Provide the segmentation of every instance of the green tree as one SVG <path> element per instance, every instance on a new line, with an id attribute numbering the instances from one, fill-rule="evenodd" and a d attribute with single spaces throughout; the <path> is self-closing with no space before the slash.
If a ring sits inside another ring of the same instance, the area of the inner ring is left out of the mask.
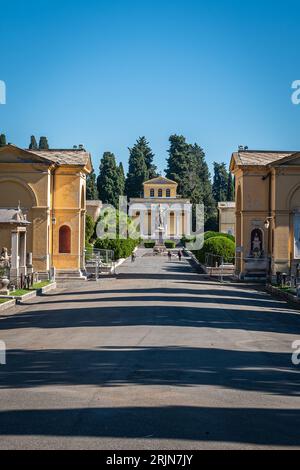
<path id="1" fill-rule="evenodd" d="M 166 176 L 178 183 L 178 192 L 182 197 L 189 198 L 193 205 L 194 223 L 195 221 L 195 204 L 203 203 L 205 207 L 205 229 L 215 229 L 217 226 L 217 213 L 215 201 L 213 196 L 209 170 L 205 158 L 205 154 L 202 148 L 196 143 L 192 145 L 186 142 L 185 136 L 172 135 L 169 140 L 170 141 L 169 156 L 167 162 Z"/>
<path id="2" fill-rule="evenodd" d="M 95 223 L 92 217 L 88 214 L 86 214 L 86 218 L 85 233 L 85 238 L 87 243 L 89 243 L 94 233 L 95 225 Z"/>
<path id="3" fill-rule="evenodd" d="M 7 145 L 6 139 L 6 135 L 5 134 L 1 134 L 0 137 L 0 147 L 3 147 Z"/>
<path id="4" fill-rule="evenodd" d="M 39 145 L 39 149 L 42 150 L 47 150 L 49 149 L 49 145 L 48 142 L 47 137 L 43 136 L 41 138 L 40 136 Z"/>
<path id="5" fill-rule="evenodd" d="M 118 191 L 119 195 L 124 195 L 125 193 L 125 182 L 126 180 L 123 165 L 121 161 L 118 168 L 119 176 Z"/>
<path id="6" fill-rule="evenodd" d="M 38 148 L 37 142 L 35 137 L 33 134 L 30 139 L 30 143 L 29 148 L 31 150 L 37 150 Z"/>
<path id="7" fill-rule="evenodd" d="M 235 193 L 234 180 L 230 171 L 228 177 L 227 194 L 227 201 L 234 201 L 235 199 Z"/>
<path id="8" fill-rule="evenodd" d="M 154 158 L 154 152 L 153 154 L 151 147 L 150 149 L 149 143 L 146 139 L 144 135 L 138 139 L 135 145 L 140 150 L 144 157 L 148 173 L 147 178 L 147 179 L 151 179 L 157 176 L 157 167 L 153 164 Z"/>
<path id="9" fill-rule="evenodd" d="M 120 171 L 118 166 L 117 166 L 115 157 L 113 153 L 109 152 L 104 152 L 100 165 L 100 170 L 99 175 L 97 179 L 97 185 L 99 197 L 103 203 L 113 205 L 114 207 L 118 207 L 119 201 L 119 197 L 122 193 L 121 194 L 120 175 Z"/>
<path id="10" fill-rule="evenodd" d="M 214 162 L 214 170 L 213 189 L 213 193 L 216 203 L 225 201 L 227 200 L 228 182 L 228 174 L 225 163 L 222 163 Z"/>
<path id="11" fill-rule="evenodd" d="M 131 148 L 129 148 L 130 155 L 129 156 L 129 166 L 126 181 L 125 188 L 125 192 L 128 198 L 141 197 L 143 192 L 143 184 L 149 177 L 149 172 L 145 161 L 145 157 L 143 151 L 140 147 L 138 140 L 137 143 Z"/>
<path id="12" fill-rule="evenodd" d="M 89 200 L 97 200 L 98 198 L 98 193 L 96 179 L 96 175 L 93 168 L 91 173 L 87 175 L 86 182 L 86 199 Z"/>

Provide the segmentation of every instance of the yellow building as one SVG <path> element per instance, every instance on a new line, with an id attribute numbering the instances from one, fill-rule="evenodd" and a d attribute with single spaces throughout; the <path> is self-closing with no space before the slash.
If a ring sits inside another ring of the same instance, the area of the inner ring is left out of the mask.
<path id="1" fill-rule="evenodd" d="M 144 182 L 144 198 L 134 198 L 130 199 L 130 215 L 139 218 L 141 237 L 144 239 L 172 239 L 177 240 L 181 239 L 183 235 L 189 235 L 191 230 L 190 225 L 191 213 L 190 200 L 181 198 L 177 193 L 177 183 L 162 176 Z"/>
<path id="2" fill-rule="evenodd" d="M 26 253 L 32 254 L 33 270 L 47 276 L 51 268 L 56 268 L 58 274 L 68 274 L 72 276 L 80 276 L 84 265 L 85 221 L 86 203 L 85 199 L 86 185 L 86 176 L 92 169 L 90 154 L 82 148 L 66 150 L 55 149 L 45 150 L 26 150 L 10 145 L 0 148 L 0 208 L 19 208 L 30 223 L 27 227 Z M 7 247 L 11 252 L 11 233 L 9 228 L 0 228 L 0 247 Z"/>
<path id="3" fill-rule="evenodd" d="M 230 168 L 236 179 L 236 217 L 237 273 L 242 277 L 256 277 L 278 272 L 290 274 L 295 274 L 297 265 L 300 261 L 300 152 L 285 152 L 240 150 L 232 155 Z"/>

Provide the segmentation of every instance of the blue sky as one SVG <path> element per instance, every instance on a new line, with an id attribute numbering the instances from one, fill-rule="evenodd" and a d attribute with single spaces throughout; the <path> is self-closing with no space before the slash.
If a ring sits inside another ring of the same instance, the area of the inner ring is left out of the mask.
<path id="1" fill-rule="evenodd" d="M 215 160 L 228 162 L 232 151 L 240 144 L 262 149 L 300 149 L 300 107 L 291 103 L 291 83 L 300 78 L 299 21 L 300 15 L 300 1 L 247 0 L 46 0 L 0 1 L 1 20 L 0 27 L 1 59 L 0 64 L 0 80 L 5 80 L 7 87 L 7 105 L 0 105 L 0 130 L 7 134 L 9 141 L 21 146 L 27 146 L 31 134 L 48 136 L 51 147 L 71 147 L 82 142 L 92 153 L 96 168 L 104 151 L 111 150 L 126 166 L 128 158 L 127 146 L 132 146 L 138 136 L 145 135 L 152 145 L 160 171 L 164 169 L 169 134 L 176 133 L 184 134 L 189 142 L 198 142 L 204 149 L 210 164 Z"/>

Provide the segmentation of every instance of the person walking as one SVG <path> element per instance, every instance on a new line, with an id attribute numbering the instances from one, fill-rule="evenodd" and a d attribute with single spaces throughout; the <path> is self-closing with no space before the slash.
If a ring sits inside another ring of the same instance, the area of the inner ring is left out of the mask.
<path id="1" fill-rule="evenodd" d="M 178 252 L 178 257 L 180 262 L 182 258 L 182 253 L 180 249 Z"/>
<path id="2" fill-rule="evenodd" d="M 169 261 L 171 261 L 172 255 L 171 251 L 169 249 L 168 253 L 168 257 Z"/>
<path id="3" fill-rule="evenodd" d="M 136 254 L 133 252 L 131 256 L 131 261 L 134 262 L 135 262 L 136 258 Z"/>

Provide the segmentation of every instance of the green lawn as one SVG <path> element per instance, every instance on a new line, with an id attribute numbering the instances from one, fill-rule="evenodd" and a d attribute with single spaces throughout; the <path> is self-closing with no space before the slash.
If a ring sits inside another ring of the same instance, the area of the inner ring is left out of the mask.
<path id="1" fill-rule="evenodd" d="M 0 297 L 0 304 L 4 303 L 10 300 L 11 299 L 1 299 Z"/>
<path id="2" fill-rule="evenodd" d="M 50 284 L 53 281 L 41 281 L 37 283 L 34 283 L 31 289 L 18 289 L 14 291 L 11 292 L 11 295 L 14 296 L 22 296 L 26 294 L 35 290 L 40 289 Z"/>

